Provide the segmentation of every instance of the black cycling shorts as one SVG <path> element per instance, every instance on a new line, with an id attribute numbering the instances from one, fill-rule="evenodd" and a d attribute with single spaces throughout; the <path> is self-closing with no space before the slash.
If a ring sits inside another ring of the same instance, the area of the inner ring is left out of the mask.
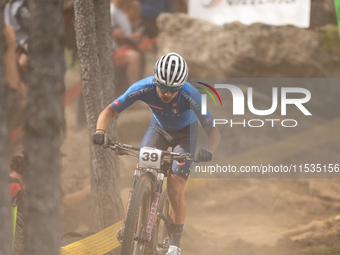
<path id="1" fill-rule="evenodd" d="M 169 132 L 162 128 L 157 121 L 153 116 L 149 127 L 145 134 L 143 139 L 141 143 L 141 147 L 151 147 L 156 148 L 162 150 L 166 150 L 170 147 L 173 147 L 173 152 L 186 153 L 190 153 L 194 155 L 196 148 L 197 141 L 198 125 L 197 121 L 192 124 L 187 126 L 180 130 L 172 132 Z M 187 161 L 183 163 L 180 163 L 175 160 L 173 160 L 171 172 L 170 173 L 181 177 L 186 180 L 189 176 L 193 162 L 194 161 Z"/>

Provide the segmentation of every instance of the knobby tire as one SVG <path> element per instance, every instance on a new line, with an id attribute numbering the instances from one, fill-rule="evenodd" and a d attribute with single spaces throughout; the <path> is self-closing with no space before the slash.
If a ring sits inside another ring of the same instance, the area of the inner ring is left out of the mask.
<path id="1" fill-rule="evenodd" d="M 121 255 L 143 255 L 145 248 L 145 243 L 143 246 L 141 242 L 134 240 L 135 235 L 141 236 L 141 235 L 145 230 L 147 222 L 147 218 L 150 206 L 153 196 L 152 192 L 151 183 L 148 177 L 141 177 L 138 181 L 134 189 L 130 204 L 125 226 L 121 251 Z M 141 247 L 141 251 L 135 249 Z"/>

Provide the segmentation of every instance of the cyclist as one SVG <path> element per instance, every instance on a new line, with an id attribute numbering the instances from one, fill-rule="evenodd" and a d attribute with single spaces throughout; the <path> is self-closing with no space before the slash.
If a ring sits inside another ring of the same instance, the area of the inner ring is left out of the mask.
<path id="1" fill-rule="evenodd" d="M 141 147 L 146 146 L 166 150 L 171 146 L 175 152 L 187 152 L 194 153 L 196 148 L 198 123 L 196 122 L 198 118 L 208 136 L 208 142 L 207 149 L 200 149 L 195 154 L 195 161 L 210 161 L 220 142 L 220 134 L 216 127 L 213 127 L 212 118 L 208 111 L 206 116 L 201 114 L 201 95 L 192 85 L 186 82 L 188 75 L 188 68 L 184 59 L 178 53 L 169 53 L 162 56 L 156 63 L 154 69 L 154 75 L 141 80 L 129 87 L 127 91 L 104 109 L 99 116 L 93 140 L 93 144 L 103 145 L 105 138 L 105 131 L 113 118 L 137 100 L 141 100 L 147 103 L 153 113 L 150 125 L 141 143 Z M 192 166 L 193 161 L 188 161 L 181 163 L 174 160 L 171 171 L 167 179 L 168 194 L 170 203 L 169 215 L 171 223 L 170 226 L 170 245 L 167 255 L 180 255 L 181 251 L 180 246 L 180 241 L 186 212 L 186 208 L 184 196 L 184 188 Z"/>

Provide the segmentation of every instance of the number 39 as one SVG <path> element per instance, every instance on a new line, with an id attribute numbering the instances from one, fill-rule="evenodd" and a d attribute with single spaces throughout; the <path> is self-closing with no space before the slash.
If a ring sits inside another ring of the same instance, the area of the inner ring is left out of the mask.
<path id="1" fill-rule="evenodd" d="M 151 154 L 148 152 L 144 152 L 143 155 L 144 157 L 141 159 L 144 161 L 149 161 L 149 160 L 153 162 L 156 162 L 158 159 L 158 154 L 156 153 L 151 153 Z"/>

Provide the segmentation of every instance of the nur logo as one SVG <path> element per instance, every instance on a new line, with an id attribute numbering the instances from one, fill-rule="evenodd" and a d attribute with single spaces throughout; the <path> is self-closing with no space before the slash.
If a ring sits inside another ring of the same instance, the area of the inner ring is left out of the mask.
<path id="1" fill-rule="evenodd" d="M 310 91 L 304 88 L 288 87 L 281 87 L 281 115 L 283 116 L 287 115 L 287 105 L 294 105 L 305 115 L 312 115 L 306 108 L 303 104 L 307 103 L 311 99 L 311 95 Z M 215 84 L 215 88 L 226 88 L 231 92 L 233 100 L 233 115 L 245 115 L 245 98 L 242 90 L 235 85 L 227 84 Z M 279 97 L 278 88 L 273 86 L 272 91 L 272 105 L 270 109 L 264 110 L 260 110 L 255 108 L 253 104 L 253 88 L 248 86 L 247 93 L 247 99 L 248 107 L 249 111 L 255 115 L 263 116 L 265 115 L 269 115 L 275 112 L 279 105 L 278 101 Z M 201 115 L 207 115 L 207 104 L 206 93 L 201 95 L 202 101 Z M 198 83 L 206 86 L 212 90 L 216 95 L 219 99 L 222 107 L 221 100 L 215 89 L 208 85 L 204 83 L 198 82 Z M 293 93 L 298 94 L 303 94 L 305 97 L 295 98 L 288 98 L 288 94 L 292 94 Z M 216 101 L 208 90 L 202 88 L 196 87 L 199 89 L 203 90 L 212 97 L 216 105 Z"/>
<path id="2" fill-rule="evenodd" d="M 202 94 L 201 97 L 202 102 L 201 113 L 202 115 L 206 115 L 207 113 L 207 96 L 206 94 Z M 220 97 L 216 90 L 211 86 L 207 84 L 200 82 L 196 82 L 198 83 L 205 86 L 215 93 L 215 94 L 219 100 L 219 101 L 222 107 L 222 102 Z M 216 101 L 214 97 L 210 91 L 204 88 L 198 87 L 195 88 L 202 90 L 208 94 L 213 100 L 216 106 L 218 106 L 217 105 Z"/>

